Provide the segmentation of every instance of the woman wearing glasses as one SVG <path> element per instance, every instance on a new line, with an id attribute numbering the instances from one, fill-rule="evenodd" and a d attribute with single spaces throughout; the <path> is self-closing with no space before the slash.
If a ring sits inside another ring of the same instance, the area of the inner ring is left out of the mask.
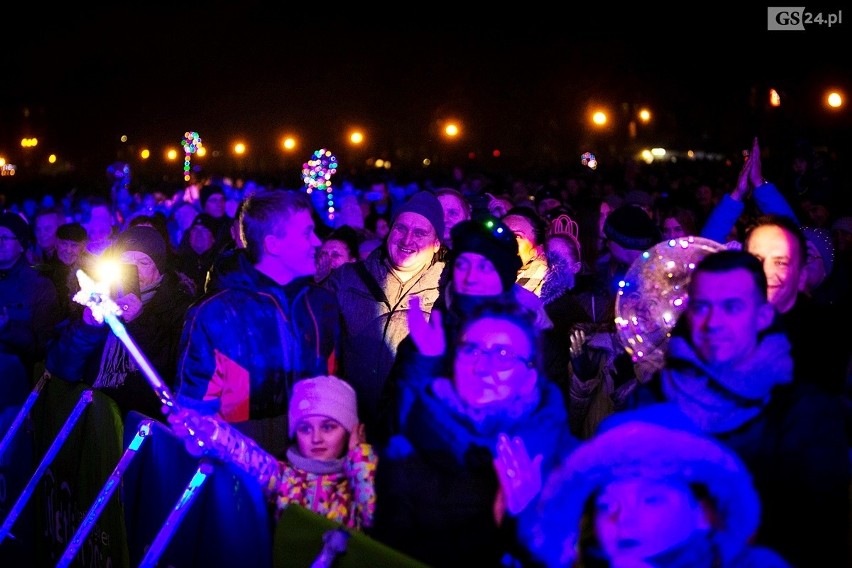
<path id="1" fill-rule="evenodd" d="M 559 389 L 540 374 L 539 334 L 530 311 L 504 302 L 484 302 L 462 323 L 458 335 L 448 341 L 442 323 L 442 313 L 434 310 L 428 323 L 416 308 L 410 309 L 409 331 L 418 351 L 416 364 L 405 368 L 414 375 L 402 378 L 424 386 L 418 389 L 399 434 L 393 437 L 381 458 L 376 480 L 377 502 L 374 537 L 431 566 L 459 565 L 496 566 L 517 561 L 526 566 L 528 545 L 533 537 L 525 528 L 532 525 L 542 478 L 578 443 L 569 433 L 567 416 Z M 446 353 L 451 369 L 444 374 Z"/>

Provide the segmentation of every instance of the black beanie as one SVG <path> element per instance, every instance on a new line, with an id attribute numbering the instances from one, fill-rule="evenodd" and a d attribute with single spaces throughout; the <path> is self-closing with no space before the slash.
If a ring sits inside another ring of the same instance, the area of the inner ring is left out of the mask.
<path id="1" fill-rule="evenodd" d="M 214 184 L 209 184 L 201 187 L 199 198 L 201 207 L 203 209 L 209 197 L 215 194 L 220 194 L 225 195 L 225 191 L 220 185 Z"/>
<path id="2" fill-rule="evenodd" d="M 82 243 L 88 240 L 88 236 L 84 227 L 79 222 L 69 222 L 71 223 L 66 223 L 59 226 L 56 233 L 56 239 L 71 241 L 78 243 Z"/>
<path id="3" fill-rule="evenodd" d="M 620 206 L 607 215 L 604 226 L 604 233 L 606 237 L 625 249 L 645 251 L 662 241 L 662 236 L 657 226 L 644 210 L 637 206 L 628 204 Z"/>
<path id="4" fill-rule="evenodd" d="M 218 229 L 217 220 L 207 213 L 203 212 L 198 214 L 197 214 L 190 226 L 190 230 L 194 227 L 198 225 L 202 226 L 209 230 L 214 237 L 215 238 Z"/>
<path id="5" fill-rule="evenodd" d="M 19 215 L 11 211 L 7 211 L 0 214 L 0 226 L 5 227 L 11 231 L 17 239 L 22 248 L 26 249 L 29 245 L 30 241 L 30 225 Z"/>
<path id="6" fill-rule="evenodd" d="M 154 262 L 157 268 L 161 274 L 165 272 L 168 266 L 168 259 L 167 244 L 158 230 L 152 227 L 143 225 L 132 226 L 119 233 L 115 246 L 118 253 L 130 251 L 142 252 L 149 256 Z"/>
<path id="7" fill-rule="evenodd" d="M 451 262 L 454 263 L 456 258 L 461 254 L 467 252 L 476 253 L 485 257 L 494 265 L 500 276 L 504 291 L 510 290 L 517 280 L 518 271 L 522 265 L 519 255 L 517 240 L 513 231 L 501 221 L 493 218 L 487 218 L 479 220 L 468 220 L 460 222 L 451 229 Z"/>
<path id="8" fill-rule="evenodd" d="M 411 212 L 419 214 L 426 218 L 434 228 L 438 239 L 442 239 L 444 234 L 444 213 L 440 202 L 435 195 L 428 191 L 423 190 L 415 193 L 393 213 L 391 225 L 395 222 L 397 217 L 404 212 Z"/>

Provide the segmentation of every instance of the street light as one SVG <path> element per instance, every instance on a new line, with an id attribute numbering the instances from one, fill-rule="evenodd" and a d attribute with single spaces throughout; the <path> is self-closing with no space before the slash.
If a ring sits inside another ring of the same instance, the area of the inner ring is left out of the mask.
<path id="1" fill-rule="evenodd" d="M 831 90 L 826 93 L 825 100 L 827 106 L 831 109 L 838 109 L 842 108 L 844 104 L 844 100 L 843 95 L 840 91 L 836 90 Z"/>
<path id="2" fill-rule="evenodd" d="M 446 137 L 452 139 L 457 138 L 460 134 L 460 127 L 457 122 L 447 122 L 444 126 L 443 131 Z"/>

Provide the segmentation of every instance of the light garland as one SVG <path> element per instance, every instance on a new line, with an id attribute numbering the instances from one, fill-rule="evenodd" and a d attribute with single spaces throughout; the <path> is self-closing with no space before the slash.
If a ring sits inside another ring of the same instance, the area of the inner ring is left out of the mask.
<path id="1" fill-rule="evenodd" d="M 188 183 L 191 179 L 191 175 L 190 166 L 191 156 L 202 146 L 202 142 L 198 133 L 194 131 L 186 131 L 180 145 L 184 147 L 185 156 L 183 168 L 184 172 L 184 180 Z"/>
<path id="2" fill-rule="evenodd" d="M 302 174 L 307 194 L 311 194 L 315 191 L 323 191 L 326 195 L 326 203 L 327 219 L 333 222 L 336 210 L 335 207 L 331 177 L 336 173 L 338 164 L 337 160 L 330 150 L 323 148 L 314 152 L 309 160 L 303 164 Z"/>

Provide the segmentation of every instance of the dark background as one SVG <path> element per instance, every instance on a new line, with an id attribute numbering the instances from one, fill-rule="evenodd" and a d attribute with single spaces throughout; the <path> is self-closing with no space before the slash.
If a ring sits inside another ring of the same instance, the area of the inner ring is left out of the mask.
<path id="1" fill-rule="evenodd" d="M 654 120 L 639 136 L 641 142 L 669 147 L 735 154 L 757 134 L 766 147 L 789 150 L 802 140 L 845 157 L 849 153 L 850 109 L 832 113 L 823 108 L 820 96 L 831 85 L 851 93 L 852 12 L 844 14 L 850 21 L 832 29 L 812 27 L 802 32 L 767 32 L 767 7 L 737 8 L 699 5 L 619 9 L 603 3 L 554 9 L 531 3 L 524 11 L 436 9 L 430 5 L 408 5 L 404 14 L 373 6 L 362 11 L 305 5 L 215 4 L 208 6 L 181 4 L 169 7 L 63 7 L 57 13 L 42 7 L 8 9 L 2 43 L 3 78 L 0 93 L 0 155 L 19 166 L 18 181 L 46 178 L 42 157 L 55 152 L 77 177 L 103 177 L 106 167 L 117 160 L 133 161 L 140 148 L 178 147 L 185 130 L 198 130 L 207 149 L 225 155 L 236 136 L 248 141 L 252 155 L 239 163 L 220 161 L 221 169 L 295 172 L 313 149 L 335 149 L 343 166 L 360 167 L 369 156 L 390 159 L 400 168 L 416 168 L 428 156 L 438 165 L 467 160 L 489 160 L 497 148 L 505 168 L 556 167 L 586 150 L 617 156 L 627 151 L 626 118 L 641 105 L 652 109 Z M 591 102 L 607 103 L 615 112 L 615 123 L 606 137 L 590 130 L 585 110 Z M 462 121 L 463 137 L 451 146 L 439 135 L 440 120 L 453 117 Z M 278 149 L 279 136 L 288 131 L 299 134 L 301 153 L 288 158 Z M 357 152 L 346 148 L 345 130 L 356 125 L 367 132 L 367 144 Z M 782 108 L 769 108 L 766 94 L 770 85 L 782 93 Z M 25 155 L 19 146 L 23 136 L 38 136 L 39 148 Z M 158 176 L 153 158 L 145 167 Z M 833 5 L 808 10 L 837 11 Z"/>

